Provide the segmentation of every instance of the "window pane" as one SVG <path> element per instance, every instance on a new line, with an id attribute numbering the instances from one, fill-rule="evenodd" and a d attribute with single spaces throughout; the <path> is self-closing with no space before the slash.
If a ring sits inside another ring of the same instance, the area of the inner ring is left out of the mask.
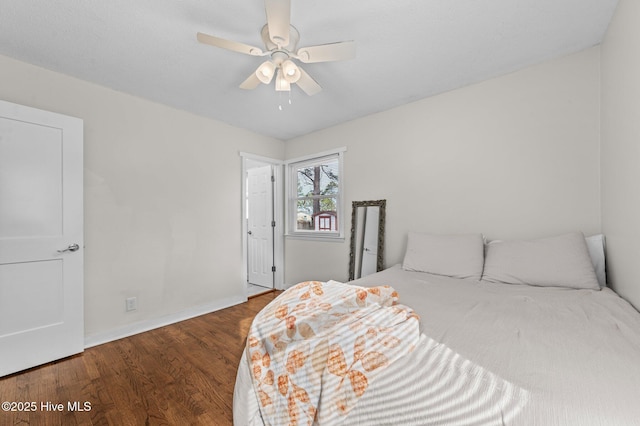
<path id="1" fill-rule="evenodd" d="M 338 193 L 339 174 L 338 159 L 334 158 L 321 163 L 297 168 L 297 197 L 307 197 L 323 195 L 334 195 Z"/>
<path id="2" fill-rule="evenodd" d="M 288 201 L 287 210 L 291 213 L 288 217 L 287 229 L 292 235 L 296 233 L 301 236 L 314 238 L 314 234 L 320 238 L 342 238 L 343 227 L 342 206 L 338 206 L 342 196 L 342 185 L 340 173 L 343 166 L 342 150 L 337 150 L 333 152 L 326 152 L 314 158 L 308 157 L 289 163 L 288 168 L 288 175 L 291 179 L 288 183 Z"/>
<path id="3" fill-rule="evenodd" d="M 297 200 L 297 215 L 296 230 L 313 230 L 313 200 Z"/>
<path id="4" fill-rule="evenodd" d="M 296 231 L 322 231 L 337 232 L 337 197 L 323 197 L 315 199 L 301 199 L 297 200 L 297 209 L 296 213 L 297 217 L 296 226 Z"/>

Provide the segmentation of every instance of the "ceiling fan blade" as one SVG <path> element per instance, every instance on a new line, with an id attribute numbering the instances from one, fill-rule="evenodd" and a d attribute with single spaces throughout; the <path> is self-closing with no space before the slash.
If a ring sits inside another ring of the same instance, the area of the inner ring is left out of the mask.
<path id="1" fill-rule="evenodd" d="M 356 45 L 354 41 L 346 41 L 340 42 L 300 48 L 297 52 L 296 58 L 305 63 L 325 62 L 346 60 L 355 58 L 356 52 Z"/>
<path id="2" fill-rule="evenodd" d="M 267 55 L 259 48 L 242 43 L 228 40 L 206 34 L 198 32 L 197 34 L 197 38 L 199 42 L 232 51 L 238 52 L 255 56 L 262 56 Z"/>
<path id="3" fill-rule="evenodd" d="M 239 86 L 242 89 L 248 90 L 252 90 L 256 88 L 261 82 L 257 76 L 255 71 Z"/>
<path id="4" fill-rule="evenodd" d="M 290 22 L 291 0 L 265 0 L 265 8 L 270 40 L 279 47 L 283 47 L 289 45 Z"/>
<path id="5" fill-rule="evenodd" d="M 312 96 L 318 93 L 322 90 L 321 86 L 308 74 L 302 68 L 298 67 L 301 75 L 298 81 L 296 82 L 298 85 L 307 95 Z"/>

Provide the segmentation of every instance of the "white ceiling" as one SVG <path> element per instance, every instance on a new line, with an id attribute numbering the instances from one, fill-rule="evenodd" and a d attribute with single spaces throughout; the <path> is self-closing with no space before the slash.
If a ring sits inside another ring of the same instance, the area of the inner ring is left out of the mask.
<path id="1" fill-rule="evenodd" d="M 322 0 L 292 0 L 292 23 L 301 32 L 300 47 L 346 40 L 357 41 L 357 58 L 344 62 L 306 64 L 302 66 L 324 89 L 310 98 L 294 85 L 290 94 L 274 91 L 274 82 L 249 92 L 237 87 L 264 59 L 219 49 L 196 42 L 197 31 L 263 48 L 259 32 L 266 20 L 263 0 L 0 0 L 0 54 L 180 109 L 284 140 L 509 72 L 552 58 L 572 53 L 596 45 L 601 42 L 618 0 L 372 0 L 354 1 Z"/>

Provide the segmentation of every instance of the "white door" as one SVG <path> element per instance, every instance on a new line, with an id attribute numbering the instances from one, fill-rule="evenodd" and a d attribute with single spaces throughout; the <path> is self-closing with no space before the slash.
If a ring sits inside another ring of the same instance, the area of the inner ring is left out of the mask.
<path id="1" fill-rule="evenodd" d="M 379 217 L 379 207 L 375 206 L 368 206 L 366 209 L 363 244 L 362 264 L 361 277 L 377 272 L 377 261 L 378 239 Z"/>
<path id="2" fill-rule="evenodd" d="M 274 264 L 273 225 L 273 202 L 272 165 L 248 169 L 248 227 L 248 279 L 249 283 L 266 287 L 273 288 L 273 272 L 272 268 Z"/>
<path id="3" fill-rule="evenodd" d="M 81 352 L 84 348 L 83 301 L 83 120 L 0 101 L 0 377 L 15 372 Z"/>

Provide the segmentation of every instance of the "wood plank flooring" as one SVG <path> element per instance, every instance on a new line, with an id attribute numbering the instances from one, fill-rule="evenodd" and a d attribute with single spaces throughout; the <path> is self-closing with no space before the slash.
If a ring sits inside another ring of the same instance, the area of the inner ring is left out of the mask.
<path id="1" fill-rule="evenodd" d="M 0 426 L 11 425 L 65 426 L 76 425 L 232 425 L 232 400 L 236 372 L 251 322 L 260 309 L 276 297 L 279 291 L 253 297 L 246 303 L 175 324 L 88 349 L 82 354 L 9 376 L 0 379 L 0 402 L 35 403 L 35 411 L 0 411 Z"/>

